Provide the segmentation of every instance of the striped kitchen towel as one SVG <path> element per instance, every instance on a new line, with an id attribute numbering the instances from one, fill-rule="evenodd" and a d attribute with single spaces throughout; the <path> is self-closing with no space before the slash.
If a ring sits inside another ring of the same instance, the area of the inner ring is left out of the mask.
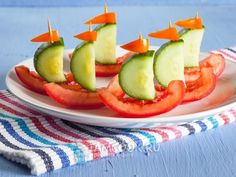
<path id="1" fill-rule="evenodd" d="M 39 175 L 47 172 L 66 167 L 87 162 L 88 161 L 98 159 L 107 156 L 111 156 L 121 152 L 129 151 L 146 146 L 163 142 L 215 128 L 236 121 L 236 108 L 224 112 L 208 118 L 198 121 L 176 125 L 164 126 L 156 128 L 128 129 L 123 129 L 107 128 L 84 125 L 63 120 L 38 112 L 30 108 L 7 91 L 3 89 L 0 93 L 0 154 L 13 161 L 27 165 L 31 169 L 31 173 L 35 175 Z M 221 53 L 227 58 L 234 60 L 236 59 L 236 54 L 233 49 L 223 49 L 225 50 L 213 51 L 215 53 Z"/>

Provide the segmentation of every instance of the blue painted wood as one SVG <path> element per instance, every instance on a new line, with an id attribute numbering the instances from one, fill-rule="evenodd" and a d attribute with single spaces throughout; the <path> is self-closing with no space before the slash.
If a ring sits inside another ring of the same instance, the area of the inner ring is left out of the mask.
<path id="1" fill-rule="evenodd" d="M 214 176 L 227 177 L 236 176 L 236 143 L 235 138 L 236 130 L 235 123 L 221 128 L 196 135 L 186 137 L 178 140 L 160 144 L 158 151 L 148 153 L 143 150 L 138 150 L 133 153 L 125 153 L 112 157 L 99 160 L 82 165 L 64 169 L 43 175 L 43 177 L 52 176 L 61 176 L 106 177 L 110 176 L 122 177 L 126 176 L 131 177 L 154 177 L 158 176 L 165 177 Z M 46 21 L 49 16 L 52 22 L 53 27 L 57 28 L 62 36 L 64 36 L 67 48 L 72 48 L 79 42 L 71 36 L 87 28 L 81 23 L 90 17 L 100 12 L 102 8 L 96 7 L 88 7 L 84 8 L 0 8 L 0 20 L 1 24 L 0 29 L 0 89 L 5 89 L 4 79 L 7 72 L 10 68 L 27 57 L 31 57 L 38 45 L 30 43 L 29 40 L 36 35 L 47 30 Z M 112 7 L 111 10 L 117 11 L 119 28 L 118 31 L 118 42 L 123 43 L 136 38 L 140 30 L 145 35 L 151 31 L 166 27 L 169 19 L 174 21 L 178 19 L 189 17 L 194 15 L 196 10 L 200 11 L 201 16 L 205 19 L 206 33 L 202 48 L 204 51 L 231 46 L 236 44 L 236 27 L 234 23 L 236 20 L 236 7 L 204 7 L 200 6 L 190 7 L 166 7 L 148 6 L 146 7 Z M 27 168 L 17 164 L 8 161 L 1 157 L 0 160 L 0 176 L 9 177 L 17 176 L 21 177 L 30 175 Z M 152 45 L 159 45 L 162 41 L 152 40 Z"/>
<path id="2" fill-rule="evenodd" d="M 110 5 L 115 5 L 124 6 L 122 5 L 128 6 L 132 5 L 133 6 L 139 6 L 146 5 L 144 6 L 151 5 L 181 5 L 188 5 L 192 6 L 197 5 L 235 5 L 236 1 L 234 0 L 219 0 L 215 1 L 209 0 L 118 0 L 120 1 L 114 0 L 68 0 L 40 0 L 34 1 L 36 0 L 1 0 L 0 2 L 0 6 L 5 7 L 72 7 L 79 6 L 77 7 L 84 6 L 93 6 L 104 5 L 104 3 L 106 3 Z"/>

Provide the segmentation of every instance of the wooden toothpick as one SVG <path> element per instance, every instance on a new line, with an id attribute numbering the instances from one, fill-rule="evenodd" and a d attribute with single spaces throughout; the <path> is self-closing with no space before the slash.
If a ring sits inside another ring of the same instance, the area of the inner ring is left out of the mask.
<path id="1" fill-rule="evenodd" d="M 105 2 L 104 9 L 104 13 L 107 13 L 108 11 L 108 7 L 106 3 Z"/>
<path id="2" fill-rule="evenodd" d="M 91 33 L 92 29 L 92 23 L 90 21 L 89 26 L 89 30 Z"/>
<path id="3" fill-rule="evenodd" d="M 197 10 L 196 15 L 195 19 L 196 18 L 199 18 L 199 14 Z"/>
<path id="4" fill-rule="evenodd" d="M 139 39 L 142 39 L 143 37 L 142 38 L 142 34 L 143 33 L 139 32 Z"/>
<path id="5" fill-rule="evenodd" d="M 48 19 L 48 29 L 50 37 L 51 44 L 52 43 L 53 43 L 52 35 L 52 31 L 50 21 L 50 19 Z"/>
<path id="6" fill-rule="evenodd" d="M 173 27 L 171 20 L 169 22 L 169 28 Z"/>

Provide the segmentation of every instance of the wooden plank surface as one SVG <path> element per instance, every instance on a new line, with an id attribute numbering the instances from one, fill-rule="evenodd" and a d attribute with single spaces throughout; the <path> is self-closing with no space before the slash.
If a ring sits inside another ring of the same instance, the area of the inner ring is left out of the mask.
<path id="1" fill-rule="evenodd" d="M 214 176 L 236 176 L 236 143 L 235 139 L 236 127 L 235 123 L 230 125 L 203 133 L 178 140 L 160 144 L 159 149 L 151 148 L 152 152 L 147 153 L 143 149 L 130 153 L 121 154 L 114 157 L 99 160 L 82 165 L 56 171 L 42 176 L 78 176 L 89 177 L 93 176 L 100 177 L 105 176 L 124 177 L 152 177 L 156 176 L 165 177 Z M 34 52 L 38 45 L 29 42 L 32 37 L 47 30 L 46 21 L 48 17 L 50 17 L 53 27 L 57 28 L 65 40 L 66 48 L 73 48 L 79 41 L 72 38 L 73 35 L 86 29 L 82 22 L 102 11 L 101 7 L 86 7 L 80 8 L 0 8 L 0 69 L 0 89 L 5 89 L 4 79 L 7 72 L 10 68 L 21 61 L 25 58 L 33 56 Z M 148 32 L 167 27 L 168 20 L 174 20 L 193 16 L 198 9 L 205 22 L 206 30 L 205 37 L 203 42 L 202 49 L 204 51 L 236 45 L 236 26 L 234 22 L 236 21 L 236 6 L 212 7 L 208 6 L 180 7 L 150 6 L 140 7 L 113 7 L 109 8 L 118 12 L 118 43 L 123 43 L 135 39 L 141 30 L 145 36 Z M 8 161 L 1 157 L 0 160 L 0 176 L 29 176 L 29 172 L 26 168 L 14 163 Z M 164 41 L 152 40 L 152 45 L 160 45 Z"/>
<path id="2" fill-rule="evenodd" d="M 105 1 L 109 6 L 113 5 L 124 6 L 137 6 L 158 5 L 179 5 L 188 5 L 192 6 L 199 5 L 236 5 L 236 1 L 234 0 L 215 0 L 217 1 L 209 0 L 118 0 L 108 0 L 104 1 L 98 0 L 69 0 L 71 1 L 65 0 L 36 0 L 38 1 L 32 0 L 1 0 L 0 3 L 0 7 L 68 7 L 95 6 L 99 6 L 97 5 L 103 6 Z"/>

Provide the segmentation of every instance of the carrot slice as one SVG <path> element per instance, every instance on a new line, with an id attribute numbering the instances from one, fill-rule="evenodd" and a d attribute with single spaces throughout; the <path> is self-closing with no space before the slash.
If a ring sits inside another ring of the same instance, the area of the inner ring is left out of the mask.
<path id="1" fill-rule="evenodd" d="M 197 17 L 193 17 L 195 18 L 191 18 L 183 20 L 178 21 L 175 23 L 176 25 L 184 28 L 197 29 L 201 29 L 203 27 L 203 23 L 201 18 Z"/>
<path id="2" fill-rule="evenodd" d="M 57 30 L 53 30 L 51 31 L 52 35 L 50 38 L 50 32 L 47 32 L 40 35 L 32 39 L 31 42 L 54 42 L 59 41 L 60 37 L 58 32 Z"/>
<path id="3" fill-rule="evenodd" d="M 134 52 L 140 53 L 144 53 L 148 51 L 149 47 L 149 39 L 145 38 L 142 38 L 141 33 L 139 39 L 132 41 L 129 43 L 125 44 L 121 46 L 120 47 L 127 50 Z"/>
<path id="4" fill-rule="evenodd" d="M 95 31 L 87 31 L 82 33 L 81 33 L 74 36 L 76 38 L 81 39 L 79 40 L 92 41 L 96 41 L 97 36 L 97 32 Z"/>
<path id="5" fill-rule="evenodd" d="M 168 27 L 170 28 L 159 31 L 148 34 L 150 37 L 162 39 L 168 39 L 174 41 L 179 40 L 179 35 L 175 27 Z"/>
<path id="6" fill-rule="evenodd" d="M 113 12 L 107 12 L 109 13 L 104 13 L 100 15 L 96 16 L 93 18 L 85 22 L 85 24 L 91 24 L 89 23 L 94 24 L 107 24 L 107 23 L 111 24 L 116 23 L 116 14 Z"/>

